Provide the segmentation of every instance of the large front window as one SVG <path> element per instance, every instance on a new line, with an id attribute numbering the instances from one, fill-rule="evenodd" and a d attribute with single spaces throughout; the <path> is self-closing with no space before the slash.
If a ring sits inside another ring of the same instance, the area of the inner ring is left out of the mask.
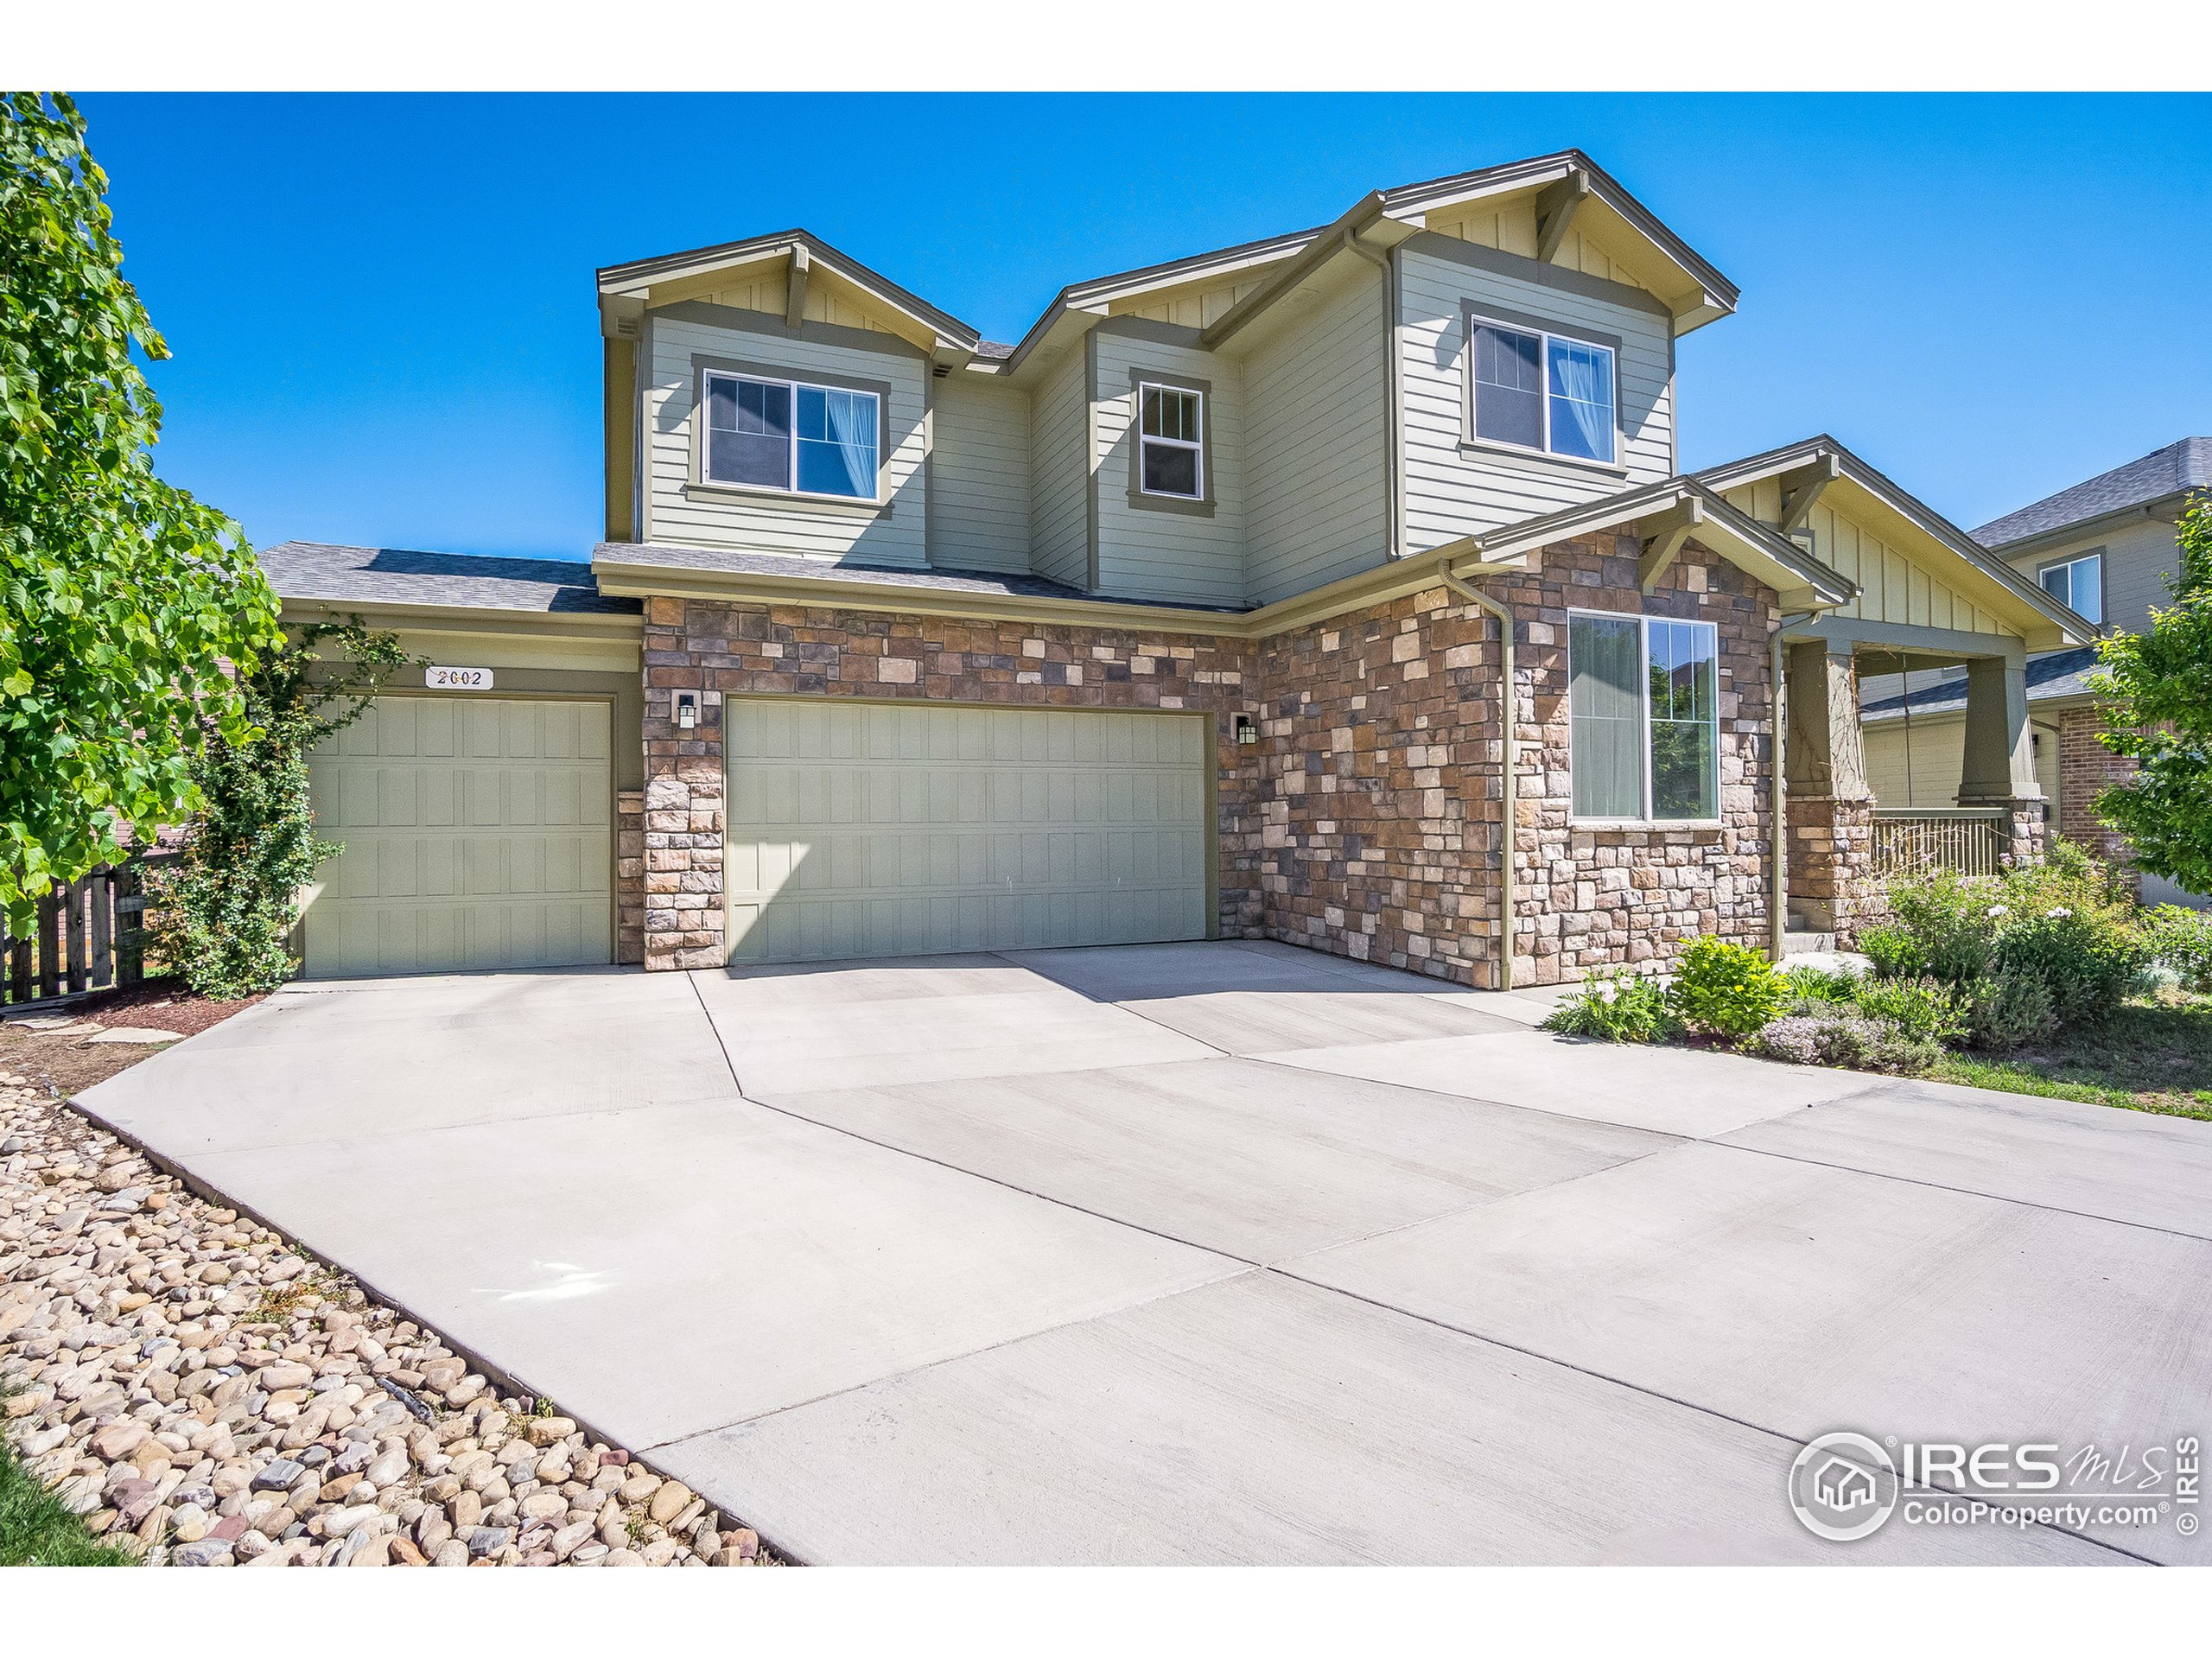
<path id="1" fill-rule="evenodd" d="M 1541 332 L 1472 319 L 1471 339 L 1474 436 L 1484 442 L 1610 464 L 1616 457 L 1615 353 L 1608 346 Z"/>
<path id="2" fill-rule="evenodd" d="M 705 377 L 706 424 L 701 468 L 706 480 L 806 493 L 874 500 L 877 494 L 880 399 L 872 392 L 710 372 Z"/>
<path id="3" fill-rule="evenodd" d="M 1579 613 L 1569 619 L 1570 750 L 1573 815 L 1578 818 L 1678 822 L 1718 818 L 1717 631 L 1711 623 Z"/>

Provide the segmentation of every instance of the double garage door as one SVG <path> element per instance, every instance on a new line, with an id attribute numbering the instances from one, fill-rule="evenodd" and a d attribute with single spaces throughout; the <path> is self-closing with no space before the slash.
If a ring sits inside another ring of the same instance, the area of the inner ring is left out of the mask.
<path id="1" fill-rule="evenodd" d="M 320 870 L 305 914 L 306 974 L 312 978 L 601 963 L 613 958 L 610 709 L 605 702 L 387 696 L 311 755 L 309 772 L 318 834 L 344 848 Z"/>
<path id="2" fill-rule="evenodd" d="M 724 705 L 728 772 L 724 874 L 731 961 L 744 964 L 1205 938 L 1211 910 L 1210 721 L 1198 716 L 1092 711 L 988 709 L 731 698 Z M 344 847 L 321 871 L 306 912 L 306 973 L 324 977 L 601 963 L 612 958 L 610 715 L 604 702 L 387 696 L 310 758 L 318 833 Z"/>
<path id="3" fill-rule="evenodd" d="M 1212 836 L 1209 804 L 1210 721 L 1198 716 L 1095 711 L 1023 710 L 733 699 L 723 705 L 728 773 L 725 871 L 731 962 L 753 963 L 1199 938 L 1206 934 Z"/>

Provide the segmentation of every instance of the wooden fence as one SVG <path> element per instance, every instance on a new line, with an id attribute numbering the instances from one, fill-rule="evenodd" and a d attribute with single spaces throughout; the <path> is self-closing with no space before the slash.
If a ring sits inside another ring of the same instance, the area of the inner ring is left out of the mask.
<path id="1" fill-rule="evenodd" d="M 2009 813 L 2002 809 L 1960 808 L 1877 810 L 1874 815 L 1872 849 L 1873 874 L 1880 877 L 1932 868 L 1949 868 L 1967 875 L 1995 875 L 2001 870 L 2003 858 L 2010 849 Z"/>
<path id="2" fill-rule="evenodd" d="M 154 852 L 119 866 L 105 866 L 78 881 L 57 887 L 39 903 L 34 932 L 0 938 L 0 962 L 6 965 L 0 995 L 10 1010 L 67 1002 L 97 990 L 139 983 L 143 973 L 145 899 L 143 873 L 148 865 L 171 862 L 175 855 Z"/>

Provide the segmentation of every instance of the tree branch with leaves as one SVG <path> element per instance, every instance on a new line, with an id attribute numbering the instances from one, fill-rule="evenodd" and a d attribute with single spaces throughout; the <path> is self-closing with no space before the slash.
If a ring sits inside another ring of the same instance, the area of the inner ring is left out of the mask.
<path id="1" fill-rule="evenodd" d="M 2109 637 L 2099 645 L 2100 672 L 2090 681 L 2108 728 L 2099 735 L 2106 747 L 2136 762 L 2136 775 L 2100 791 L 2094 807 L 2103 822 L 2127 836 L 2138 867 L 2198 893 L 2212 893 L 2212 496 L 2192 499 L 2177 522 L 2178 571 L 2165 581 L 2174 603 L 2153 608 L 2147 632 Z"/>
<path id="2" fill-rule="evenodd" d="M 169 351 L 128 281 L 82 118 L 68 98 L 22 92 L 0 96 L 0 904 L 19 931 L 50 887 L 124 856 L 124 842 L 185 821 L 200 800 L 193 769 L 210 732 L 243 744 L 251 726 L 233 666 L 248 668 L 279 641 L 276 601 L 233 522 L 155 474 L 151 454 L 162 413 L 137 360 L 166 359 Z"/>

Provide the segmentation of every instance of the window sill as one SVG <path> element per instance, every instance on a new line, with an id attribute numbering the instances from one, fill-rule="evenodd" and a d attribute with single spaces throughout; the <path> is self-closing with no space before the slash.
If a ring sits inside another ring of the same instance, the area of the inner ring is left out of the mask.
<path id="1" fill-rule="evenodd" d="M 703 480 L 692 479 L 682 486 L 687 498 L 755 505 L 788 504 L 812 508 L 828 507 L 843 510 L 851 516 L 885 518 L 893 517 L 893 503 L 888 499 L 870 500 L 849 497 Z"/>
<path id="2" fill-rule="evenodd" d="M 1625 479 L 1630 470 L 1625 464 L 1598 461 L 1509 444 L 1462 436 L 1456 447 L 1463 460 L 1498 457 L 1561 467 L 1611 478 Z"/>
<path id="3" fill-rule="evenodd" d="M 1127 493 L 1130 507 L 1142 511 L 1159 512 L 1196 517 L 1212 518 L 1216 512 L 1216 504 L 1211 499 L 1193 499 L 1131 490 Z"/>
<path id="4" fill-rule="evenodd" d="M 1664 820 L 1644 818 L 1592 818 L 1570 816 L 1569 830 L 1633 830 L 1637 831 L 1715 830 L 1726 829 L 1726 822 L 1719 818 L 1691 820 Z"/>

